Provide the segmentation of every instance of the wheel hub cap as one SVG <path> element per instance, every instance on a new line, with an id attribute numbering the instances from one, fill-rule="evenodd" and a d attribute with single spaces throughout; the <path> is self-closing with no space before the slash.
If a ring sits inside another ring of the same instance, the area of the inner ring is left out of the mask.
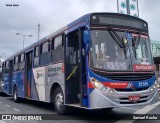
<path id="1" fill-rule="evenodd" d="M 63 107 L 63 97 L 61 93 L 58 93 L 56 96 L 56 105 L 59 109 Z"/>

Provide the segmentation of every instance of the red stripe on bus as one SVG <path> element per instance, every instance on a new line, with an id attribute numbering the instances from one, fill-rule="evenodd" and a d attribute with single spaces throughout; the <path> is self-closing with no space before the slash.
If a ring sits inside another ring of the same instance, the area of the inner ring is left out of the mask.
<path id="1" fill-rule="evenodd" d="M 113 88 L 122 89 L 123 88 L 127 88 L 127 87 L 129 83 L 130 82 L 102 82 L 102 84 L 108 87 Z M 88 83 L 88 88 L 95 88 L 91 82 Z"/>
<path id="2" fill-rule="evenodd" d="M 91 82 L 88 83 L 88 88 L 95 88 Z"/>
<path id="3" fill-rule="evenodd" d="M 127 88 L 128 84 L 128 82 L 103 82 L 104 85 L 111 88 L 119 88 L 117 89 Z"/>

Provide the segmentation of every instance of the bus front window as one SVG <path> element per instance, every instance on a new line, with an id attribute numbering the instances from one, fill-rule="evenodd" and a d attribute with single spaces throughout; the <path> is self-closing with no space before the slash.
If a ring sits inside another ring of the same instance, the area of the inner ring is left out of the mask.
<path id="1" fill-rule="evenodd" d="M 133 43 L 133 48 L 132 46 L 134 56 L 133 63 L 134 64 L 145 64 L 152 65 L 152 62 L 150 49 L 150 45 L 148 36 L 139 35 L 139 38 L 138 35 L 133 35 L 132 41 Z"/>
<path id="2" fill-rule="evenodd" d="M 131 62 L 130 58 L 130 54 L 128 46 L 126 45 L 125 47 L 120 47 L 120 43 L 119 45 L 117 41 L 116 43 L 114 36 L 109 33 L 111 32 L 104 30 L 92 30 L 91 33 L 92 40 L 90 54 L 90 63 L 91 67 L 95 68 L 96 69 L 108 70 L 115 71 L 127 71 L 132 69 L 130 64 Z M 120 39 L 121 39 L 127 44 L 127 40 L 125 38 L 125 32 L 116 32 L 118 35 Z"/>

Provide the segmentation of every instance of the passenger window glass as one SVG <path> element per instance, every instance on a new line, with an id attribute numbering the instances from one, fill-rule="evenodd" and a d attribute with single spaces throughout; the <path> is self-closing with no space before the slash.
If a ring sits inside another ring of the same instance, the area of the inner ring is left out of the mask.
<path id="1" fill-rule="evenodd" d="M 59 48 L 62 47 L 62 35 L 61 35 L 57 37 L 56 37 L 54 41 L 54 50 Z"/>
<path id="2" fill-rule="evenodd" d="M 15 59 L 15 64 L 19 63 L 18 62 L 18 55 Z"/>
<path id="3" fill-rule="evenodd" d="M 39 56 L 39 47 L 37 46 L 34 51 L 34 55 L 35 57 Z"/>
<path id="4" fill-rule="evenodd" d="M 42 53 L 44 53 L 48 52 L 48 42 L 47 42 L 43 44 L 42 47 Z"/>
<path id="5" fill-rule="evenodd" d="M 24 60 L 24 54 L 21 54 L 20 61 L 23 62 Z"/>

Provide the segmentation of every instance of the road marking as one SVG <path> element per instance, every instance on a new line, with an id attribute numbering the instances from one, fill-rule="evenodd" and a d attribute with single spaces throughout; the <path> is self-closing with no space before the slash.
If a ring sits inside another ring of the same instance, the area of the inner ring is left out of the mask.
<path id="1" fill-rule="evenodd" d="M 150 105 L 148 105 L 141 109 L 133 113 L 134 114 L 146 114 L 147 113 L 159 105 L 160 105 L 160 102 L 155 103 Z"/>
<path id="2" fill-rule="evenodd" d="M 0 123 L 7 123 L 7 122 L 0 120 Z"/>
<path id="3" fill-rule="evenodd" d="M 20 112 L 20 110 L 15 108 L 13 108 L 15 111 Z"/>
<path id="4" fill-rule="evenodd" d="M 12 98 L 10 97 L 0 97 L 0 100 L 5 99 Z"/>
<path id="5" fill-rule="evenodd" d="M 160 102 L 159 102 L 149 105 L 146 106 L 141 109 L 134 112 L 133 115 L 136 114 L 146 114 L 153 109 L 159 105 L 160 105 Z M 126 118 L 122 119 L 116 122 L 117 123 L 132 123 L 136 120 L 126 120 L 124 119 Z"/>
<path id="6" fill-rule="evenodd" d="M 132 110 L 137 110 L 135 111 L 139 110 L 139 109 L 126 107 L 119 107 L 122 108 Z"/>
<path id="7" fill-rule="evenodd" d="M 6 107 L 12 107 L 9 105 L 5 104 Z"/>

